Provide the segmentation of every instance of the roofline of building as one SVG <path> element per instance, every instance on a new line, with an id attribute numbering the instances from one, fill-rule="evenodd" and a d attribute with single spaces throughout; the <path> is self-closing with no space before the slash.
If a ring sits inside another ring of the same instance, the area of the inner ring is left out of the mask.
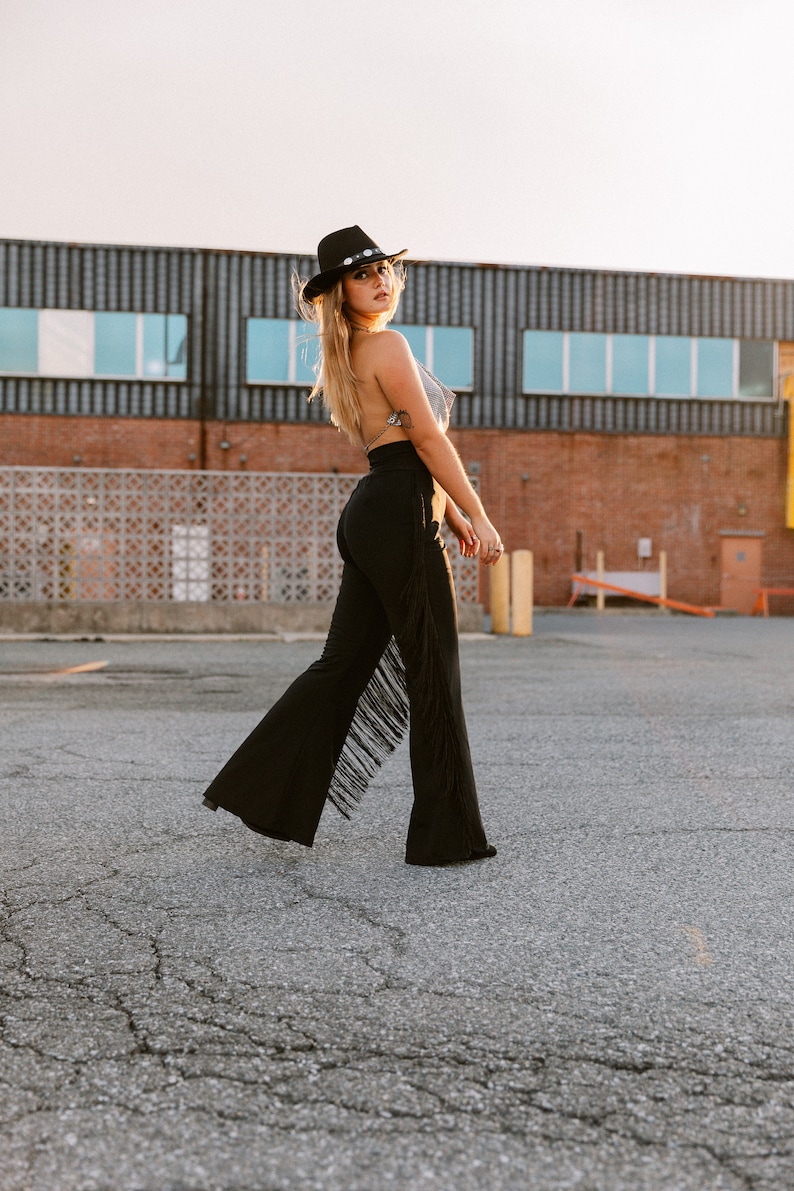
<path id="1" fill-rule="evenodd" d="M 408 256 L 403 260 L 410 266 L 436 266 L 462 269 L 568 274 L 573 275 L 589 274 L 607 276 L 677 278 L 692 279 L 713 282 L 737 282 L 779 284 L 791 284 L 794 278 L 779 276 L 685 273 L 662 270 L 621 269 L 611 267 L 577 266 L 476 261 L 461 261 Z M 155 252 L 179 252 L 192 255 L 206 253 L 217 256 L 229 256 L 259 258 L 287 258 L 295 260 L 316 260 L 314 253 L 267 250 L 131 243 L 26 239 L 21 237 L 0 237 L 0 245 L 19 245 L 76 249 Z"/>

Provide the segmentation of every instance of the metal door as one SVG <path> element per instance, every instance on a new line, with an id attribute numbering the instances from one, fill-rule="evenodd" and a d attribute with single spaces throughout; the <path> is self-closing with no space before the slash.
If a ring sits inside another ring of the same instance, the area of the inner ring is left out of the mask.
<path id="1" fill-rule="evenodd" d="M 721 539 L 721 607 L 732 609 L 743 614 L 751 614 L 756 598 L 756 592 L 761 584 L 762 537 L 758 536 L 725 535 Z"/>

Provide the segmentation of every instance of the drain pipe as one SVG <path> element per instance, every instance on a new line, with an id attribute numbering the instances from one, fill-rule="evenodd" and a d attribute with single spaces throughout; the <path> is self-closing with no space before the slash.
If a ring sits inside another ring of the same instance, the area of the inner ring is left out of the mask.
<path id="1" fill-rule="evenodd" d="M 199 395 L 199 426 L 198 465 L 201 472 L 207 469 L 207 419 L 208 397 L 208 317 L 209 311 L 208 254 L 207 250 L 201 250 L 200 257 L 201 279 L 201 316 L 200 320 L 201 348 L 199 357 L 201 369 Z"/>

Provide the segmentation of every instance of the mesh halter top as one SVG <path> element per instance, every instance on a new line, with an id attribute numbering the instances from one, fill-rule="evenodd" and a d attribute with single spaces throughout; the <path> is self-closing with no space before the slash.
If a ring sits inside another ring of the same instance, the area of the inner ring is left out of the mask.
<path id="1" fill-rule="evenodd" d="M 420 379 L 434 416 L 442 430 L 446 431 L 449 425 L 451 409 L 455 399 L 455 394 L 432 374 L 420 361 L 415 360 L 419 370 Z M 401 410 L 390 413 L 385 426 L 363 448 L 366 454 L 372 445 L 379 438 L 391 427 L 402 426 L 401 415 L 407 411 Z"/>

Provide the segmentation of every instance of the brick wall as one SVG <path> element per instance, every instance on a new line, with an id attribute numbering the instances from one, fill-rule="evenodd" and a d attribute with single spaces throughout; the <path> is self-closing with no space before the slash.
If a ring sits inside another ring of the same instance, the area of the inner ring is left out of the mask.
<path id="1" fill-rule="evenodd" d="M 481 463 L 482 494 L 510 549 L 529 548 L 535 552 L 536 597 L 539 604 L 566 603 L 576 559 L 577 531 L 582 531 L 583 567 L 594 570 L 597 550 L 604 549 L 607 570 L 631 570 L 637 567 L 637 539 L 651 537 L 654 556 L 647 569 L 657 569 L 659 549 L 668 551 L 669 595 L 688 602 L 718 605 L 720 594 L 720 530 L 764 531 L 763 562 L 765 582 L 794 581 L 794 532 L 783 527 L 787 445 L 780 439 L 662 437 L 467 431 L 457 437 L 464 464 Z"/>
<path id="2" fill-rule="evenodd" d="M 695 603 L 719 604 L 720 530 L 764 531 L 764 581 L 794 583 L 794 532 L 783 527 L 787 447 L 784 439 L 535 433 L 468 429 L 450 433 L 469 471 L 479 471 L 483 499 L 509 550 L 528 547 L 535 552 L 537 602 L 542 605 L 567 603 L 580 530 L 585 568 L 594 568 L 597 549 L 605 550 L 607 570 L 634 570 L 638 537 L 651 537 L 654 557 L 647 566 L 656 570 L 660 548 L 668 551 L 670 596 Z M 73 466 L 76 458 L 85 467 L 133 467 L 196 468 L 201 455 L 200 425 L 192 421 L 12 415 L 0 415 L 0 465 Z M 207 467 L 227 469 L 360 472 L 366 469 L 365 457 L 331 427 L 268 423 L 210 423 L 205 434 Z"/>
<path id="3" fill-rule="evenodd" d="M 149 468 L 156 467 L 179 469 L 198 468 L 201 455 L 201 428 L 198 421 L 179 419 L 150 419 L 73 416 L 0 415 L 0 465 L 35 466 L 64 466 Z M 257 471 L 323 471 L 354 472 L 365 469 L 365 458 L 331 427 L 276 423 L 209 423 L 205 434 L 206 466 L 210 469 L 246 468 Z"/>

